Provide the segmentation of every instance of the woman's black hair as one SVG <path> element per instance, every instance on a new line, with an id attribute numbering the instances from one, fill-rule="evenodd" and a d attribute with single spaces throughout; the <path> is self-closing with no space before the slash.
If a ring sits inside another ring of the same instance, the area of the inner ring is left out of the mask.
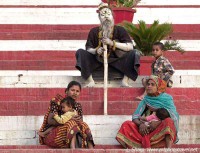
<path id="1" fill-rule="evenodd" d="M 81 84 L 79 82 L 75 81 L 71 81 L 68 85 L 66 89 L 65 90 L 65 94 L 72 86 L 76 85 L 74 86 L 79 86 L 79 87 L 81 91 Z"/>
<path id="2" fill-rule="evenodd" d="M 61 100 L 61 104 L 64 103 L 68 106 L 74 108 L 75 108 L 75 100 L 72 98 L 68 96 L 69 97 L 66 97 Z"/>

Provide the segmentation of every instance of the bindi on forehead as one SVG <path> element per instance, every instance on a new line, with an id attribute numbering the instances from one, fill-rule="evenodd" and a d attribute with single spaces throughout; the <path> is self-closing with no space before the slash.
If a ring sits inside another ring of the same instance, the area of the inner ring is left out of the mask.
<path id="1" fill-rule="evenodd" d="M 110 15 L 111 14 L 111 10 L 107 8 L 105 8 L 101 10 L 100 13 L 102 15 L 109 14 Z"/>

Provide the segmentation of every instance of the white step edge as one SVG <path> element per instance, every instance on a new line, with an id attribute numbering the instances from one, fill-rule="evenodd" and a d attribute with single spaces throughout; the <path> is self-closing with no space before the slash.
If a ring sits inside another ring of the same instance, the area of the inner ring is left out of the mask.
<path id="1" fill-rule="evenodd" d="M 13 51 L 57 51 L 76 51 L 81 48 L 85 50 L 85 46 L 86 40 L 0 40 L 0 51 L 8 51 L 6 52 Z M 179 45 L 187 52 L 192 51 L 200 51 L 200 40 L 178 40 Z M 163 40 L 162 42 L 164 42 Z M 134 41 L 133 42 L 134 44 Z"/>
<path id="2" fill-rule="evenodd" d="M 0 5 L 20 5 L 24 6 L 29 5 L 63 5 L 97 5 L 102 1 L 100 0 L 72 0 L 74 1 L 61 0 L 57 1 L 59 0 L 1 0 L 0 3 Z M 137 5 L 200 5 L 200 4 L 199 0 L 175 0 L 177 1 L 171 0 L 161 0 L 163 1 L 157 0 L 141 0 L 141 2 Z"/>
<path id="3" fill-rule="evenodd" d="M 38 140 L 38 136 L 36 133 L 39 129 L 43 121 L 43 116 L 0 116 L 0 125 L 1 123 L 0 130 L 0 145 L 34 145 L 39 144 Z M 115 139 L 118 130 L 123 122 L 127 120 L 131 120 L 131 115 L 85 115 L 84 120 L 89 126 L 92 132 L 94 139 L 95 143 L 101 145 L 117 145 L 119 144 Z M 200 138 L 200 129 L 197 127 L 200 123 L 200 116 L 190 115 L 180 115 L 179 132 L 179 140 L 178 144 L 191 144 L 200 143 L 199 136 Z"/>
<path id="4" fill-rule="evenodd" d="M 83 80 L 80 73 L 78 70 L 66 71 L 8 71 L 4 70 L 6 71 L 1 70 L 0 73 L 0 88 L 65 88 L 68 83 L 73 80 L 79 81 L 82 85 L 84 87 L 87 83 L 84 79 Z M 172 79 L 174 83 L 172 88 L 200 88 L 200 70 L 176 70 L 175 74 L 173 75 Z M 136 81 L 129 80 L 129 84 L 134 88 L 141 87 L 143 87 L 141 82 L 142 78 L 146 77 L 148 77 L 143 75 L 139 75 Z M 122 80 L 108 80 L 108 88 L 120 87 L 121 81 Z M 96 83 L 94 87 L 101 88 L 103 87 L 103 77 L 102 80 L 95 80 Z"/>

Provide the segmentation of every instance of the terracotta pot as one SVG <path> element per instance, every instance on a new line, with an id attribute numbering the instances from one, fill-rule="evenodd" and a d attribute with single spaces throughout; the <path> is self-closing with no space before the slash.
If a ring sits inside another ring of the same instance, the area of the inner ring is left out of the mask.
<path id="1" fill-rule="evenodd" d="M 152 56 L 141 56 L 140 61 L 139 75 L 151 75 L 151 66 L 152 62 L 156 59 Z"/>
<path id="2" fill-rule="evenodd" d="M 131 22 L 133 21 L 134 13 L 136 13 L 136 10 L 131 8 L 124 8 L 126 7 L 119 8 L 115 7 L 117 8 L 112 8 L 114 14 L 114 18 L 115 24 L 117 24 L 123 22 L 125 20 Z"/>

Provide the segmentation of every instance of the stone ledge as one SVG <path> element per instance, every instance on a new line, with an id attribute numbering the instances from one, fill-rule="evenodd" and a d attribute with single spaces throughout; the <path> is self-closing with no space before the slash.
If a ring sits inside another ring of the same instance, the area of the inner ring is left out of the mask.
<path id="1" fill-rule="evenodd" d="M 1 148 L 6 145 L 39 145 L 38 139 L 38 135 L 36 133 L 39 129 L 43 121 L 43 116 L 7 116 L 6 119 L 3 115 L 0 119 L 1 128 L 0 126 L 0 142 Z M 115 139 L 118 130 L 123 122 L 127 120 L 131 120 L 131 115 L 84 115 L 84 120 L 89 126 L 92 132 L 94 139 L 95 144 L 100 145 L 108 145 L 114 146 L 119 144 Z M 200 126 L 200 115 L 195 116 L 189 115 L 181 115 L 180 118 L 179 128 L 180 130 L 178 134 L 180 140 L 177 145 L 192 144 L 194 147 L 196 144 L 200 144 L 200 131 L 198 127 Z"/>
<path id="2" fill-rule="evenodd" d="M 163 148 L 161 149 L 72 149 L 74 150 L 70 149 L 0 149 L 0 152 L 13 153 L 47 153 L 51 152 L 52 153 L 128 153 L 126 152 L 131 153 L 161 153 L 159 152 L 168 153 L 198 153 L 200 150 L 200 148 L 177 148 L 167 149 Z"/>

